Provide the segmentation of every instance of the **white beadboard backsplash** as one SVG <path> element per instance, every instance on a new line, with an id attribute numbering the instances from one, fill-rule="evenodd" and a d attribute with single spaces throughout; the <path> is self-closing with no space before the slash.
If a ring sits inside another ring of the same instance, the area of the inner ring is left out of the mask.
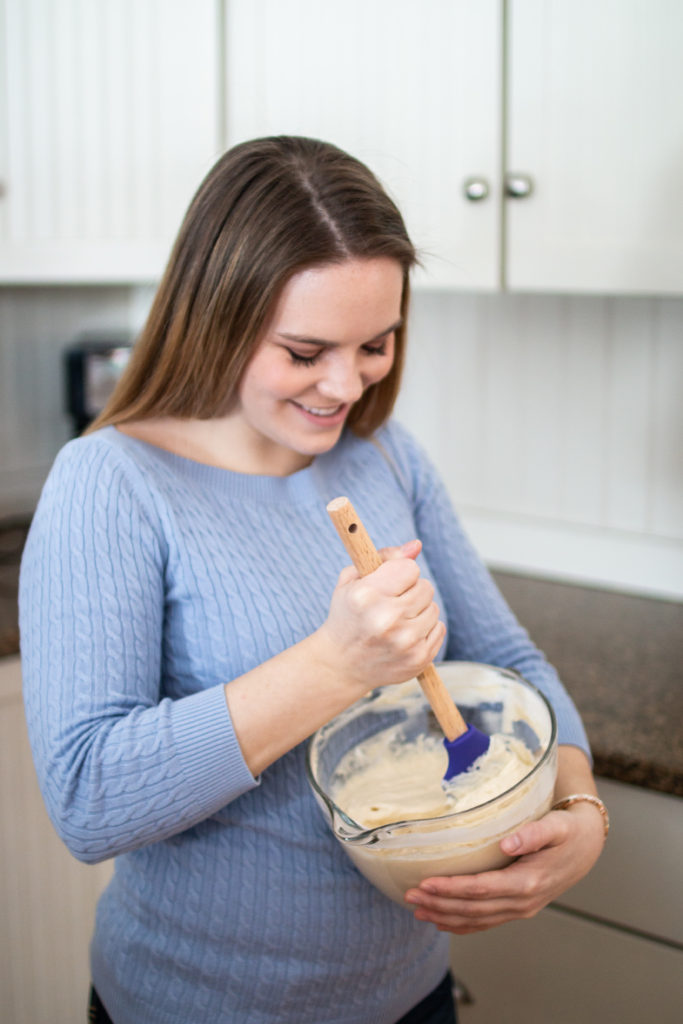
<path id="1" fill-rule="evenodd" d="M 670 597 L 683 597 L 683 300 L 498 294 L 482 295 L 420 293 L 415 299 L 405 387 L 398 410 L 400 417 L 418 433 L 443 473 L 454 500 L 477 547 L 491 566 Z"/>
<path id="2" fill-rule="evenodd" d="M 683 598 L 683 303 L 681 299 L 416 292 L 413 299 L 409 353 L 398 416 L 420 437 L 442 472 L 469 534 L 488 563 L 493 567 L 666 597 Z M 148 287 L 0 288 L 0 516 L 31 509 L 53 457 L 70 434 L 63 398 L 62 351 L 79 333 L 109 329 L 139 329 L 152 296 Z"/>

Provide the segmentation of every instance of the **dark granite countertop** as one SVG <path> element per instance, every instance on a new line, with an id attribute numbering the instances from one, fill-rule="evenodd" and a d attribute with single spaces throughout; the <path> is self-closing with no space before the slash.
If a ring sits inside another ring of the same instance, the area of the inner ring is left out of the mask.
<path id="1" fill-rule="evenodd" d="M 496 572 L 494 577 L 516 616 L 557 669 L 580 711 L 591 743 L 597 775 L 683 797 L 683 603 L 644 597 Z"/>
<path id="2" fill-rule="evenodd" d="M 523 626 L 557 669 L 583 717 L 593 751 L 596 773 L 600 776 L 672 794 L 683 796 L 683 603 L 648 598 L 495 571 L 496 581 Z M 0 524 L 0 657 L 18 653 L 18 633 L 16 607 L 18 566 L 28 523 L 17 520 Z"/>

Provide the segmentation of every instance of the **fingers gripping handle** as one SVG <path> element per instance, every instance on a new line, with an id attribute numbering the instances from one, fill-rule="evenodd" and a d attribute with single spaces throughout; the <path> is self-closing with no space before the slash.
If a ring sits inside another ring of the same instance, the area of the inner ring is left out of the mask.
<path id="1" fill-rule="evenodd" d="M 382 559 L 348 498 L 339 497 L 332 500 L 327 506 L 328 513 L 355 567 L 361 575 L 367 575 L 376 570 L 382 563 Z M 417 678 L 447 739 L 451 741 L 467 732 L 467 725 L 460 714 L 436 669 L 432 662 Z"/>

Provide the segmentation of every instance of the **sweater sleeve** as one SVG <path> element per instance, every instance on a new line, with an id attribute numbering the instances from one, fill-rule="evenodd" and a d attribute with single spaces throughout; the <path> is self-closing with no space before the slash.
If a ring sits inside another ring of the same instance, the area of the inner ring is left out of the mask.
<path id="1" fill-rule="evenodd" d="M 175 701 L 161 695 L 165 541 L 151 503 L 144 501 L 144 488 L 113 448 L 86 440 L 68 444 L 57 459 L 41 496 L 23 555 L 20 584 L 20 620 L 25 710 L 36 770 L 49 815 L 64 842 L 78 859 L 94 862 L 162 839 L 193 826 L 256 784 L 244 761 L 232 726 L 221 683 Z"/>
<path id="2" fill-rule="evenodd" d="M 535 685 L 547 696 L 556 714 L 559 743 L 579 746 L 590 756 L 589 745 L 583 724 L 576 708 L 554 669 L 518 622 L 465 533 L 455 512 L 443 481 L 427 455 L 402 427 L 394 426 L 385 439 L 398 463 L 404 484 L 411 489 L 417 534 L 423 543 L 423 553 L 443 600 L 447 617 L 448 639 L 445 655 L 447 659 L 475 661 L 513 669 Z"/>

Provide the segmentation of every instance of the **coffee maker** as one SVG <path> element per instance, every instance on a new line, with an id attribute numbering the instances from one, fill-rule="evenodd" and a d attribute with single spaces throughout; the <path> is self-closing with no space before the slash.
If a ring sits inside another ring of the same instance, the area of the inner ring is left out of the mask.
<path id="1" fill-rule="evenodd" d="M 133 343 L 132 334 L 124 331 L 82 335 L 64 351 L 64 368 L 67 412 L 72 422 L 73 436 L 79 435 L 103 409 L 129 359 Z"/>

